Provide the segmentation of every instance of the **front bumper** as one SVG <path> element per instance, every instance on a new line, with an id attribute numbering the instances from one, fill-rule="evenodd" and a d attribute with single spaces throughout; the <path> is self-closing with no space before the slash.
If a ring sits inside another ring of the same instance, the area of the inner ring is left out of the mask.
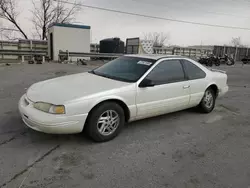
<path id="1" fill-rule="evenodd" d="M 26 95 L 23 95 L 20 100 L 18 105 L 20 113 L 24 123 L 29 127 L 34 130 L 46 133 L 53 134 L 71 134 L 78 133 L 82 132 L 85 122 L 87 118 L 88 114 L 82 114 L 73 116 L 61 115 L 56 115 L 43 112 L 38 110 L 33 107 L 33 102 L 28 99 L 27 99 Z"/>

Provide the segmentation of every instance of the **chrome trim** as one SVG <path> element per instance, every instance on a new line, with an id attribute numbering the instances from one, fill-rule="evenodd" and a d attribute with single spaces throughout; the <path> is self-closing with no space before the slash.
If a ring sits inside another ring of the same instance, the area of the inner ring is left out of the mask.
<path id="1" fill-rule="evenodd" d="M 214 72 L 218 72 L 226 74 L 226 71 L 215 69 L 209 69 Z"/>

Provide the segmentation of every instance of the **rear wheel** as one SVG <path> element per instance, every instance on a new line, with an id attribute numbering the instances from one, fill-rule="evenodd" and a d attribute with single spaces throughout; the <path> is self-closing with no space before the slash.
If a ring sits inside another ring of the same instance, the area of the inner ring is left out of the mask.
<path id="1" fill-rule="evenodd" d="M 94 141 L 99 142 L 103 142 L 111 140 L 117 136 L 121 131 L 125 123 L 125 117 L 124 112 L 121 106 L 118 104 L 114 102 L 107 102 L 98 106 L 91 112 L 89 117 L 88 118 L 86 128 L 87 133 Z"/>
<path id="2" fill-rule="evenodd" d="M 241 62 L 243 62 L 243 64 L 246 64 L 250 62 L 246 60 L 245 60 Z"/>
<path id="3" fill-rule="evenodd" d="M 205 93 L 199 106 L 201 111 L 204 113 L 208 113 L 212 112 L 215 106 L 216 96 L 216 95 L 213 89 L 212 88 L 208 88 L 205 92 Z"/>
<path id="4" fill-rule="evenodd" d="M 216 66 L 220 66 L 220 61 L 218 60 L 216 60 L 215 63 Z"/>

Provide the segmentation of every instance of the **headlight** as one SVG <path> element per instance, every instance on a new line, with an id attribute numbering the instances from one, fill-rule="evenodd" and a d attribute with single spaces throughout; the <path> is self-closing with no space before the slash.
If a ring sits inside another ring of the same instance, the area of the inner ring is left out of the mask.
<path id="1" fill-rule="evenodd" d="M 65 107 L 62 105 L 55 105 L 47 103 L 40 102 L 36 102 L 34 105 L 34 109 L 35 108 L 44 112 L 54 114 L 65 114 Z"/>

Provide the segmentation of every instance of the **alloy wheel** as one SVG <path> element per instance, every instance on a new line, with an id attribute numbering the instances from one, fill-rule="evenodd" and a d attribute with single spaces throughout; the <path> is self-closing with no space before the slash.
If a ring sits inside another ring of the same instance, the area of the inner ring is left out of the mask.
<path id="1" fill-rule="evenodd" d="M 102 113 L 97 122 L 97 128 L 100 134 L 102 134 L 104 136 L 108 136 L 114 133 L 115 131 L 118 127 L 120 122 L 120 118 L 117 112 L 113 110 L 108 110 L 103 113 Z"/>

